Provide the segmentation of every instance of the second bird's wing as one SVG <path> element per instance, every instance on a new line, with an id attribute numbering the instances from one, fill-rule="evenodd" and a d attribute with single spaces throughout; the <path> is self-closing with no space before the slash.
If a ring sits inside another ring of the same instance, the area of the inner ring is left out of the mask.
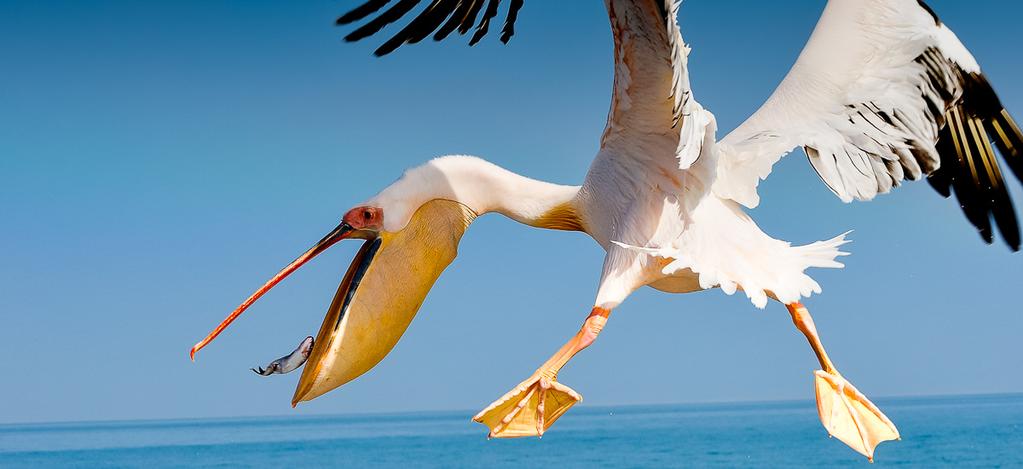
<path id="1" fill-rule="evenodd" d="M 380 56 L 387 55 L 403 45 L 419 42 L 433 34 L 434 40 L 442 40 L 455 31 L 463 35 L 473 30 L 469 44 L 474 45 L 486 35 L 494 18 L 498 16 L 503 0 L 431 0 L 426 7 L 416 15 L 411 15 L 412 10 L 423 0 L 398 0 L 386 9 L 391 0 L 368 0 L 337 19 L 337 25 L 347 25 L 372 16 L 372 18 L 346 36 L 345 41 L 357 41 L 375 34 L 385 27 L 408 15 L 415 18 L 375 51 L 375 55 Z M 523 5 L 523 0 L 507 0 L 508 6 L 500 39 L 506 44 L 514 34 L 514 27 L 519 11 Z"/>

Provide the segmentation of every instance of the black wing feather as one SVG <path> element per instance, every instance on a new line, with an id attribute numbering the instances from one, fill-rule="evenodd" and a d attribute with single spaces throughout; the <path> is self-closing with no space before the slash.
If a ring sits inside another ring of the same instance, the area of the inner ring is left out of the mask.
<path id="1" fill-rule="evenodd" d="M 446 23 L 439 29 L 437 31 L 433 38 L 436 42 L 444 39 L 458 28 L 465 21 L 474 5 L 479 2 L 472 0 L 461 0 L 455 12 L 450 17 Z"/>
<path id="2" fill-rule="evenodd" d="M 518 13 L 524 2 L 523 0 L 512 0 L 500 38 L 501 42 L 507 43 L 514 34 L 514 24 L 517 19 Z"/>
<path id="3" fill-rule="evenodd" d="M 386 26 L 396 21 L 413 9 L 421 0 L 400 0 L 397 4 L 351 33 L 344 38 L 347 42 L 354 42 L 370 36 L 377 33 Z"/>
<path id="4" fill-rule="evenodd" d="M 336 25 L 345 25 L 360 20 L 373 13 L 374 13 L 391 1 L 389 0 L 370 0 L 356 8 L 343 15 L 336 20 Z"/>
<path id="5" fill-rule="evenodd" d="M 487 33 L 489 30 L 489 25 L 492 19 L 496 17 L 501 0 L 489 0 L 488 5 L 483 17 L 469 43 L 470 47 L 479 42 Z"/>
<path id="6" fill-rule="evenodd" d="M 409 25 L 416 24 L 417 30 L 412 33 L 408 38 L 407 43 L 412 44 L 420 42 L 439 28 L 444 21 L 455 11 L 459 4 L 459 0 L 437 0 L 430 8 L 427 12 L 420 16 Z"/>
<path id="7" fill-rule="evenodd" d="M 459 0 L 433 0 L 426 10 L 419 15 L 394 36 L 378 48 L 373 54 L 383 56 L 393 51 L 402 45 L 408 43 L 415 43 L 419 42 L 439 27 L 442 22 L 448 17 L 457 6 Z"/>
<path id="8" fill-rule="evenodd" d="M 987 79 L 981 74 L 956 71 L 963 90 L 961 98 L 944 114 L 944 125 L 940 132 L 936 147 L 941 159 L 940 168 L 928 176 L 929 183 L 941 194 L 948 198 L 953 191 L 966 217 L 977 229 L 982 238 L 988 243 L 993 243 L 992 219 L 1007 244 L 1016 252 L 1021 248 L 1021 236 L 1017 216 L 993 147 L 992 140 L 1006 162 L 1019 179 L 1023 180 L 1023 136 L 1009 114 L 1004 108 Z"/>
<path id="9" fill-rule="evenodd" d="M 501 0 L 432 0 L 428 6 L 414 17 L 411 22 L 380 46 L 374 53 L 378 56 L 387 55 L 403 45 L 420 42 L 432 33 L 435 40 L 441 40 L 447 37 L 457 29 L 460 34 L 466 34 L 475 26 L 475 31 L 470 40 L 470 46 L 479 42 L 489 31 L 491 22 L 498 14 Z M 351 42 L 360 40 L 378 33 L 385 27 L 408 15 L 422 0 L 399 0 L 396 4 L 345 36 L 345 40 Z M 366 18 L 382 9 L 391 0 L 368 0 L 337 19 L 337 25 L 345 25 Z M 514 25 L 525 0 L 511 0 L 500 38 L 506 44 L 514 34 Z M 476 20 L 482 10 L 484 14 L 477 25 Z"/>
<path id="10" fill-rule="evenodd" d="M 470 11 L 462 22 L 459 27 L 459 33 L 462 35 L 467 34 L 472 28 L 475 23 L 477 18 L 485 3 L 485 0 L 472 0 L 472 7 Z"/>
<path id="11" fill-rule="evenodd" d="M 1015 251 L 1019 251 L 1021 246 L 1020 228 L 1013 204 L 991 141 L 1018 179 L 1023 180 L 1023 134 L 1003 106 L 993 88 L 984 75 L 965 71 L 934 48 L 924 52 L 917 60 L 926 69 L 930 90 L 936 92 L 943 103 L 927 101 L 934 120 L 940 129 L 935 147 L 940 158 L 940 166 L 928 174 L 928 182 L 939 193 L 947 198 L 954 194 L 967 218 L 987 243 L 993 243 L 992 219 L 1005 242 Z M 935 13 L 923 0 L 919 0 L 919 4 L 933 17 L 936 25 L 940 26 L 942 22 Z"/>

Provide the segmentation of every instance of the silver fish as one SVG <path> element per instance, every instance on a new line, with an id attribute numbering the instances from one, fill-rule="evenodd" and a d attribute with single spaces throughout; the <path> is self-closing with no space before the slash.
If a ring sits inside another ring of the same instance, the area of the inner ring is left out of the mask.
<path id="1" fill-rule="evenodd" d="M 295 350 L 290 354 L 272 361 L 265 369 L 260 367 L 250 369 L 256 373 L 263 376 L 269 376 L 273 374 L 285 374 L 295 370 L 302 366 L 308 358 L 312 350 L 314 341 L 313 337 L 309 336 L 303 340 Z"/>

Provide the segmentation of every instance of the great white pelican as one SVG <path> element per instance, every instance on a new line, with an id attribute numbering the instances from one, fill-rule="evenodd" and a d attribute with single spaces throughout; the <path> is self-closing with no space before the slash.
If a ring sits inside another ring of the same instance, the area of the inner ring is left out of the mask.
<path id="1" fill-rule="evenodd" d="M 879 442 L 900 438 L 894 423 L 838 371 L 826 352 L 803 299 L 822 289 L 806 272 L 808 268 L 838 268 L 845 235 L 796 247 L 763 232 L 744 210 L 759 205 L 757 187 L 782 157 L 800 146 L 824 183 L 843 201 L 871 200 L 909 181 L 925 178 L 945 198 L 953 194 L 984 240 L 991 244 L 995 227 L 1013 251 L 1020 248 L 1020 231 L 995 149 L 1017 177 L 1023 176 L 1023 135 L 994 92 L 976 60 L 955 35 L 922 0 L 830 0 L 799 59 L 765 104 L 738 128 L 717 140 L 715 116 L 698 104 L 690 87 L 687 52 L 677 20 L 679 4 L 672 0 L 604 0 L 614 40 L 615 73 L 611 108 L 598 152 L 581 187 L 532 180 L 471 156 L 443 156 L 406 172 L 397 182 L 345 213 L 337 227 L 259 289 L 190 352 L 192 356 L 270 288 L 318 254 L 345 238 L 365 242 L 346 273 L 328 310 L 293 397 L 293 404 L 313 399 L 360 376 L 383 359 L 408 327 L 432 285 L 456 256 L 460 238 L 476 217 L 496 212 L 532 227 L 585 232 L 607 251 L 596 296 L 580 330 L 532 374 L 475 416 L 494 438 L 540 436 L 582 396 L 558 380 L 558 372 L 577 353 L 595 342 L 613 310 L 641 286 L 679 294 L 717 288 L 729 295 L 741 290 L 758 309 L 773 300 L 785 306 L 821 364 L 814 376 L 819 417 L 828 432 L 871 460 Z M 420 0 L 370 0 L 338 19 L 340 25 L 366 20 L 345 39 L 362 40 L 407 15 L 414 18 L 376 51 L 385 55 L 405 44 L 472 32 L 471 45 L 483 38 L 505 4 L 502 42 L 511 38 L 523 0 L 432 0 L 417 14 L 411 13 Z"/>

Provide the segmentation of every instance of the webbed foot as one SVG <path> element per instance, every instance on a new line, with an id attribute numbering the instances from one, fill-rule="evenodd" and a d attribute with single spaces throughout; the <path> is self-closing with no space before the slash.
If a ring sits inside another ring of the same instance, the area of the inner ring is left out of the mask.
<path id="1" fill-rule="evenodd" d="M 503 396 L 472 418 L 476 421 L 490 427 L 488 438 L 509 438 L 535 436 L 541 437 L 552 424 L 571 407 L 582 400 L 581 396 L 569 387 L 557 382 L 555 378 L 549 378 L 542 375 L 534 375 Z"/>
<path id="2" fill-rule="evenodd" d="M 817 370 L 815 374 L 815 381 L 817 405 L 820 418 L 824 426 L 830 434 L 865 456 L 872 462 L 874 451 L 877 445 L 884 441 L 899 439 L 900 435 L 896 427 L 869 399 L 839 374 Z"/>

